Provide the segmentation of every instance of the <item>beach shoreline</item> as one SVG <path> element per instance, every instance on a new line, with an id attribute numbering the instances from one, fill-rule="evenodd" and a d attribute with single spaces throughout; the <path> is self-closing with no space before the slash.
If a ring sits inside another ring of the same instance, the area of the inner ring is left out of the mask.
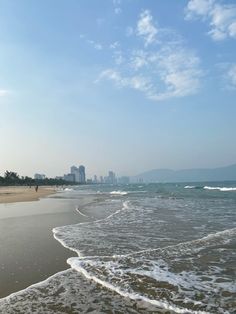
<path id="1" fill-rule="evenodd" d="M 0 204 L 4 204 L 22 202 L 30 202 L 39 200 L 41 198 L 46 197 L 53 194 L 57 192 L 56 188 L 52 186 L 40 186 L 37 191 L 36 191 L 34 186 L 31 187 L 27 186 L 0 186 Z"/>
<path id="2" fill-rule="evenodd" d="M 1 280 L 0 289 L 0 298 L 3 298 L 15 292 L 19 291 L 48 278 L 58 272 L 68 269 L 67 259 L 78 255 L 64 247 L 53 237 L 53 228 L 60 226 L 78 223 L 86 219 L 75 211 L 75 206 L 66 200 L 61 194 L 56 195 L 56 190 L 51 187 L 42 187 L 40 186 L 37 193 L 34 188 L 24 187 L 0 187 L 0 194 L 0 275 Z M 53 194 L 55 194 L 53 197 L 46 197 Z"/>

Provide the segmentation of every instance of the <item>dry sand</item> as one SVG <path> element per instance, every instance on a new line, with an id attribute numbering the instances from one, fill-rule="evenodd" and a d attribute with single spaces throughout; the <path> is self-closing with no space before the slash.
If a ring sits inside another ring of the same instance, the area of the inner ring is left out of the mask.
<path id="1" fill-rule="evenodd" d="M 10 186 L 6 187 L 0 187 L 0 203 L 6 203 L 25 202 L 34 201 L 38 200 L 43 197 L 45 197 L 56 192 L 56 189 L 52 187 L 48 187 L 42 186 L 39 187 L 37 193 L 34 186 L 30 187 L 22 186 Z"/>

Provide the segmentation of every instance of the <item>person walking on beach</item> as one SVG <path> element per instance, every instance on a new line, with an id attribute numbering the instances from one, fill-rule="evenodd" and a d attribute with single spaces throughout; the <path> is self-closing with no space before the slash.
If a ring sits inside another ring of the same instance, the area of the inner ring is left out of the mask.
<path id="1" fill-rule="evenodd" d="M 38 189 L 38 185 L 35 186 L 35 190 L 37 193 Z"/>

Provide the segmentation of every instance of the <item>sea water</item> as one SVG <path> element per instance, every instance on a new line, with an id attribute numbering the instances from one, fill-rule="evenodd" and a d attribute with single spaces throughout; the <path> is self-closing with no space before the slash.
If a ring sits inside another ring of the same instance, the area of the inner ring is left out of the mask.
<path id="1" fill-rule="evenodd" d="M 70 268 L 51 277 L 46 280 L 0 300 L 0 313 L 198 313 L 235 313 L 236 303 L 236 183 L 217 182 L 219 183 L 179 184 L 132 184 L 121 186 L 107 185 L 81 186 L 68 189 L 58 197 L 68 200 L 73 200 L 77 214 L 86 218 L 86 222 L 53 228 L 53 235 L 63 246 L 77 253 L 78 257 L 69 258 L 67 262 Z M 95 201 L 81 205 L 80 198 L 93 195 Z"/>

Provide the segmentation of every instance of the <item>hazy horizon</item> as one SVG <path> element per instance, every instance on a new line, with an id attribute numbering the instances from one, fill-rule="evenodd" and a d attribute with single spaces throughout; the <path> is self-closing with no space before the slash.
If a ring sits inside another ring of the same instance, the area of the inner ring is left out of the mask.
<path id="1" fill-rule="evenodd" d="M 176 170 L 194 168 L 214 168 L 236 164 L 236 106 L 235 102 L 236 90 L 236 5 L 233 0 L 203 0 L 167 1 L 104 0 L 97 2 L 89 0 L 67 2 L 60 0 L 34 2 L 0 0 L 0 63 L 1 67 L 0 84 L 0 176 L 7 170 L 15 171 L 22 175 L 32 176 L 36 173 L 44 173 L 50 177 L 67 173 L 72 165 L 85 165 L 87 176 L 107 174 L 109 169 L 120 175 L 133 176 L 152 169 L 168 168 Z"/>

